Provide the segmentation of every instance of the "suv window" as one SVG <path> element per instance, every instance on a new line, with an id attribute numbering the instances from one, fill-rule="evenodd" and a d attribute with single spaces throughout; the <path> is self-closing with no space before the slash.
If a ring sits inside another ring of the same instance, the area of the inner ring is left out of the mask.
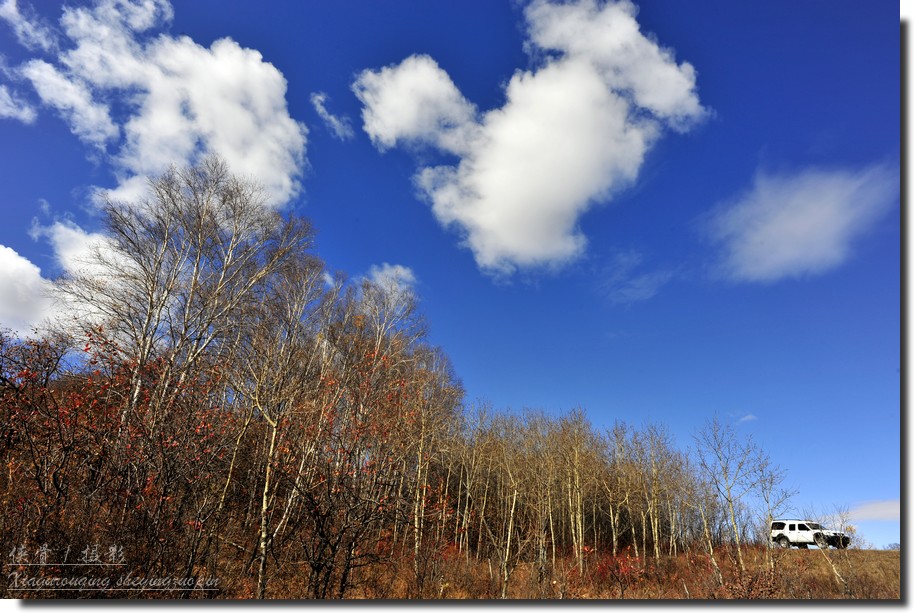
<path id="1" fill-rule="evenodd" d="M 807 531 L 810 529 L 804 524 L 799 524 L 799 525 L 798 529 L 801 531 Z"/>
<path id="2" fill-rule="evenodd" d="M 797 529 L 795 524 L 789 524 L 789 528 L 788 529 L 792 531 Z"/>
<path id="3" fill-rule="evenodd" d="M 783 530 L 786 526 L 785 522 L 773 522 L 771 526 L 772 531 L 773 530 Z"/>

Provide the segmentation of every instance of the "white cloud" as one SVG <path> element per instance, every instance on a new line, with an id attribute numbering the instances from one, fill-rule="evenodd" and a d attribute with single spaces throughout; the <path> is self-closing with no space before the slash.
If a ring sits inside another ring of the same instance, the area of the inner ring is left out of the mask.
<path id="1" fill-rule="evenodd" d="M 45 239 L 49 242 L 54 252 L 57 265 L 64 272 L 71 274 L 102 274 L 104 270 L 93 271 L 92 267 L 95 260 L 93 254 L 97 249 L 110 250 L 107 246 L 108 240 L 103 234 L 87 232 L 72 222 L 56 221 L 49 225 L 44 226 L 34 222 L 29 234 L 34 240 Z"/>
<path id="2" fill-rule="evenodd" d="M 689 64 L 676 65 L 671 53 L 640 33 L 630 2 L 601 4 L 585 1 L 558 6 L 536 1 L 526 9 L 531 47 L 555 51 L 537 70 L 516 72 L 507 84 L 505 106 L 481 114 L 462 95 L 446 73 L 428 56 L 411 56 L 398 65 L 362 72 L 352 87 L 363 104 L 364 129 L 380 150 L 400 144 L 432 146 L 459 157 L 458 164 L 420 168 L 414 180 L 440 223 L 459 229 L 481 268 L 496 274 L 510 274 L 519 267 L 557 266 L 581 256 L 587 243 L 578 226 L 579 218 L 595 203 L 604 201 L 635 180 L 645 155 L 666 125 L 682 131 L 705 115 L 695 92 L 695 72 Z"/>
<path id="3" fill-rule="evenodd" d="M 148 62 L 139 35 L 157 25 L 164 25 L 172 19 L 172 11 L 168 2 L 100 0 L 93 8 L 79 7 L 65 7 L 60 22 L 63 29 L 73 46 L 59 55 L 59 59 L 69 72 L 92 83 L 101 90 L 108 89 L 139 87 L 156 74 L 156 68 Z"/>
<path id="4" fill-rule="evenodd" d="M 316 111 L 335 137 L 341 140 L 348 140 L 354 137 L 354 132 L 351 126 L 349 119 L 345 117 L 338 117 L 330 113 L 326 108 L 327 95 L 322 92 L 311 93 L 310 100 Z"/>
<path id="5" fill-rule="evenodd" d="M 107 105 L 94 102 L 92 94 L 84 82 L 66 76 L 50 64 L 42 60 L 32 60 L 23 66 L 22 74 L 31 81 L 43 103 L 58 110 L 69 124 L 73 133 L 86 143 L 103 149 L 106 142 L 118 137 L 120 129 L 112 122 Z"/>
<path id="6" fill-rule="evenodd" d="M 611 3 L 599 3 L 594 0 L 585 0 L 571 4 L 555 4 L 542 0 L 536 0 L 526 10 L 531 40 L 540 48 L 560 51 L 572 57 L 585 58 L 598 70 L 610 89 L 630 95 L 635 104 L 666 120 L 676 129 L 684 130 L 707 113 L 701 106 L 696 91 L 696 72 L 689 62 L 676 63 L 672 50 L 660 47 L 656 41 L 642 34 L 636 20 L 637 8 L 627 0 Z"/>
<path id="7" fill-rule="evenodd" d="M 306 129 L 288 116 L 285 98 L 286 82 L 281 73 L 270 64 L 264 62 L 259 52 L 243 48 L 229 39 L 218 40 L 207 50 L 187 38 L 173 39 L 158 38 L 146 51 L 152 74 L 145 82 L 148 92 L 137 114 L 126 123 L 127 141 L 119 159 L 125 167 L 138 174 L 159 174 L 170 164 L 191 162 L 201 147 L 204 152 L 219 154 L 233 169 L 251 175 L 265 186 L 271 204 L 277 206 L 285 203 L 299 191 L 299 177 L 303 165 Z"/>
<path id="8" fill-rule="evenodd" d="M 446 72 L 428 55 L 415 55 L 409 57 L 398 65 L 385 67 L 378 71 L 363 70 L 352 87 L 363 106 L 362 117 L 365 131 L 380 150 L 390 148 L 401 142 L 431 145 L 453 153 L 461 154 L 467 151 L 469 139 L 474 128 L 476 108 L 463 97 Z"/>
<path id="9" fill-rule="evenodd" d="M 3 290 L 0 294 L 0 326 L 9 328 L 21 335 L 30 333 L 33 328 L 39 327 L 44 319 L 53 315 L 53 304 L 50 294 L 51 282 L 42 277 L 40 269 L 13 249 L 0 244 L 0 286 Z"/>
<path id="10" fill-rule="evenodd" d="M 173 18 L 173 8 L 168 0 L 97 0 L 95 9 L 90 14 L 97 18 L 102 25 L 117 23 L 122 23 L 135 32 L 141 32 L 151 29 L 160 24 L 170 22 Z M 64 23 L 68 23 L 68 18 L 82 15 L 90 18 L 87 24 L 94 25 L 89 12 L 84 9 L 74 9 L 64 8 Z M 77 21 L 69 21 L 70 25 Z"/>
<path id="11" fill-rule="evenodd" d="M 771 175 L 759 173 L 750 189 L 732 202 L 714 211 L 705 222 L 705 229 L 722 250 L 718 270 L 726 277 L 738 281 L 771 282 L 786 278 L 823 273 L 838 267 L 850 257 L 854 243 L 865 234 L 895 205 L 899 189 L 897 172 L 887 166 L 877 165 L 857 170 L 832 170 L 810 169 L 790 174 Z"/>
<path id="12" fill-rule="evenodd" d="M 848 514 L 850 521 L 866 521 L 881 520 L 896 521 L 900 520 L 900 500 L 895 500 L 873 501 L 860 504 L 849 510 Z"/>
<path id="13" fill-rule="evenodd" d="M 6 86 L 0 84 L 0 118 L 8 118 L 15 119 L 27 124 L 33 123 L 37 116 L 36 111 L 32 107 L 15 96 L 9 90 Z"/>
<path id="14" fill-rule="evenodd" d="M 280 206 L 300 192 L 300 178 L 305 166 L 306 128 L 289 116 L 285 97 L 287 86 L 284 76 L 255 50 L 245 49 L 230 39 L 220 39 L 206 49 L 189 38 L 155 33 L 174 17 L 168 0 L 99 0 L 91 7 L 65 7 L 59 24 L 64 35 L 59 45 L 37 21 L 25 19 L 13 0 L 0 3 L 0 17 L 11 23 L 22 45 L 34 51 L 38 34 L 55 43 L 40 46 L 54 57 L 30 59 L 14 70 L 2 69 L 31 81 L 43 105 L 57 109 L 74 134 L 97 150 L 110 154 L 118 184 L 110 193 L 115 200 L 138 201 L 147 193 L 147 176 L 159 175 L 170 167 L 192 164 L 209 153 L 222 156 L 234 171 L 249 176 L 264 186 L 269 206 Z M 61 271 L 93 275 L 88 256 L 94 248 L 107 249 L 102 235 L 89 233 L 71 223 L 58 221 L 46 226 L 35 223 L 31 236 L 49 241 Z M 44 283 L 37 268 L 18 256 L 3 253 L 7 274 L 17 273 L 18 285 L 8 278 L 9 287 L 20 288 L 3 294 L 10 311 L 29 310 L 22 305 L 35 304 L 35 313 L 44 310 L 29 290 Z M 33 122 L 36 112 L 0 85 L 0 116 Z M 16 319 L 0 308 L 0 318 Z"/>
<path id="15" fill-rule="evenodd" d="M 55 221 L 48 225 L 42 225 L 35 219 L 29 234 L 33 240 L 46 240 L 54 251 L 57 268 L 67 276 L 87 278 L 97 283 L 117 282 L 119 271 L 129 270 L 133 264 L 115 249 L 110 238 L 101 233 L 86 231 L 71 221 Z M 81 300 L 54 290 L 53 297 L 52 318 L 59 324 L 69 326 L 76 321 L 83 325 L 90 321 L 94 326 L 104 323 L 106 318 L 102 309 L 93 300 Z M 114 264 L 114 268 L 106 266 L 103 262 Z M 50 286 L 50 281 L 44 281 Z"/>
<path id="16" fill-rule="evenodd" d="M 206 49 L 188 38 L 155 33 L 173 17 L 172 5 L 165 0 L 100 0 L 91 7 L 65 7 L 60 22 L 64 43 L 46 49 L 55 51 L 54 57 L 28 60 L 14 71 L 31 82 L 43 104 L 58 111 L 74 133 L 83 141 L 109 155 L 118 185 L 108 193 L 116 200 L 140 201 L 147 192 L 147 177 L 160 174 L 170 167 L 192 164 L 209 153 L 223 157 L 233 170 L 257 181 L 265 188 L 269 206 L 279 207 L 300 192 L 300 178 L 305 166 L 306 128 L 289 116 L 285 97 L 287 84 L 284 76 L 255 50 L 245 49 L 230 39 L 219 39 Z M 72 223 L 59 221 L 46 225 L 33 223 L 32 238 L 48 240 L 61 271 L 72 274 L 98 275 L 90 257 L 95 249 L 107 257 L 117 257 L 101 234 L 87 232 Z M 26 305 L 33 304 L 36 314 L 45 310 L 33 288 L 49 284 L 32 264 L 5 253 L 3 259 L 12 262 L 6 273 L 18 275 L 7 283 L 20 290 L 3 295 L 11 315 L 0 308 L 0 319 L 14 320 L 16 311 L 28 312 Z M 13 116 L 24 121 L 34 119 L 34 112 L 4 88 L 0 88 L 0 116 Z M 90 318 L 98 315 L 91 305 L 72 305 L 60 311 Z M 8 1 L 1 6 L 8 21 L 16 6 Z"/>
<path id="17" fill-rule="evenodd" d="M 37 17 L 24 15 L 20 10 L 16 0 L 4 0 L 0 5 L 0 19 L 5 20 L 12 28 L 19 43 L 31 50 L 39 49 L 47 52 L 55 49 L 57 44 L 56 37 L 50 27 L 42 23 Z"/>
<path id="18" fill-rule="evenodd" d="M 72 46 L 58 55 L 56 66 L 42 60 L 28 61 L 20 70 L 34 84 L 43 102 L 59 110 L 81 140 L 97 145 L 112 144 L 114 168 L 119 184 L 111 193 L 117 199 L 133 199 L 144 190 L 145 177 L 163 173 L 170 165 L 185 166 L 211 153 L 221 156 L 235 171 L 250 176 L 265 187 L 269 206 L 281 206 L 300 192 L 300 178 L 305 166 L 306 128 L 289 116 L 285 97 L 287 86 L 284 76 L 257 51 L 243 48 L 230 39 L 219 39 L 206 49 L 187 37 L 151 34 L 174 16 L 171 5 L 166 0 L 102 0 L 93 7 L 64 8 L 61 26 Z M 110 101 L 113 112 L 99 100 Z"/>

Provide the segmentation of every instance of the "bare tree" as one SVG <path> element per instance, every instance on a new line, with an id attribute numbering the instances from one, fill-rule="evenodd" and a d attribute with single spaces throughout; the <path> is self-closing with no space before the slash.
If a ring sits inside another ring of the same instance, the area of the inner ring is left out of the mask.
<path id="1" fill-rule="evenodd" d="M 762 503 L 761 509 L 761 536 L 766 544 L 766 563 L 770 570 L 775 570 L 775 559 L 771 552 L 773 546 L 770 536 L 771 525 L 773 520 L 787 509 L 791 498 L 796 492 L 783 486 L 787 472 L 772 464 L 764 466 L 758 482 L 758 495 Z"/>
<path id="2" fill-rule="evenodd" d="M 106 201 L 103 210 L 105 238 L 95 244 L 79 270 L 68 273 L 57 284 L 62 299 L 80 315 L 74 323 L 77 331 L 111 347 L 111 369 L 126 374 L 130 382 L 120 400 L 120 425 L 113 443 L 126 446 L 127 433 L 141 432 L 150 450 L 181 438 L 174 430 L 175 414 L 189 385 L 205 381 L 211 403 L 247 416 L 236 439 L 221 495 L 199 498 L 194 517 L 212 517 L 223 509 L 242 440 L 255 414 L 273 431 L 267 446 L 259 544 L 261 568 L 258 594 L 265 592 L 265 550 L 270 542 L 264 522 L 272 495 L 271 473 L 282 414 L 300 401 L 297 386 L 301 377 L 303 319 L 315 296 L 321 265 L 310 253 L 314 231 L 304 218 L 282 215 L 266 206 L 263 191 L 257 184 L 232 174 L 224 162 L 213 156 L 190 168 L 172 169 L 150 183 L 147 197 L 139 202 Z M 175 455 L 163 448 L 148 457 L 159 480 Z M 144 470 L 127 463 L 125 480 L 139 482 Z"/>
<path id="3" fill-rule="evenodd" d="M 194 167 L 171 170 L 150 183 L 149 198 L 137 203 L 107 201 L 102 209 L 106 240 L 96 243 L 80 269 L 64 276 L 57 285 L 63 300 L 80 314 L 74 324 L 99 335 L 99 330 L 118 344 L 125 364 L 131 371 L 131 389 L 123 404 L 122 423 L 126 423 L 139 401 L 142 389 L 150 383 L 142 381 L 142 370 L 155 359 L 165 363 L 152 390 L 153 408 L 169 401 L 206 355 L 211 366 L 230 356 L 237 341 L 244 311 L 255 302 L 264 283 L 289 257 L 311 247 L 313 233 L 308 222 L 296 217 L 285 218 L 267 208 L 261 187 L 232 174 L 224 162 L 212 156 Z M 150 411 L 153 430 L 160 411 Z"/>
<path id="4" fill-rule="evenodd" d="M 737 558 L 740 570 L 744 573 L 746 569 L 741 549 L 743 527 L 738 518 L 742 501 L 752 494 L 757 494 L 776 471 L 766 453 L 753 442 L 749 436 L 740 438 L 730 424 L 724 424 L 715 416 L 704 428 L 694 435 L 696 446 L 696 458 L 702 473 L 715 490 L 726 512 L 731 534 L 736 547 Z"/>
<path id="5" fill-rule="evenodd" d="M 277 532 L 271 529 L 270 519 L 276 499 L 273 473 L 276 468 L 278 451 L 286 447 L 283 442 L 290 416 L 306 413 L 309 397 L 315 387 L 316 357 L 313 341 L 317 331 L 314 325 L 321 295 L 321 264 L 303 252 L 287 259 L 259 292 L 259 301 L 250 305 L 243 321 L 245 333 L 231 373 L 232 388 L 241 402 L 251 406 L 265 423 L 268 440 L 263 466 L 258 545 L 258 567 L 257 598 L 265 597 L 267 582 L 266 566 L 268 549 Z M 276 529 L 282 526 L 296 494 L 293 487 L 286 509 L 286 513 L 282 513 Z"/>

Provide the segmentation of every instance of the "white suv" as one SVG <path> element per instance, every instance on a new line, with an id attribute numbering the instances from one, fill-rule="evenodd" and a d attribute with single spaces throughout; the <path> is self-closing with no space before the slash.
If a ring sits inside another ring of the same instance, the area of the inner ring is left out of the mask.
<path id="1" fill-rule="evenodd" d="M 770 536 L 771 542 L 777 544 L 783 548 L 789 548 L 794 545 L 800 548 L 806 548 L 813 543 L 821 549 L 826 549 L 830 546 L 842 549 L 848 546 L 850 539 L 845 533 L 827 529 L 817 523 L 803 519 L 777 519 L 771 523 Z"/>

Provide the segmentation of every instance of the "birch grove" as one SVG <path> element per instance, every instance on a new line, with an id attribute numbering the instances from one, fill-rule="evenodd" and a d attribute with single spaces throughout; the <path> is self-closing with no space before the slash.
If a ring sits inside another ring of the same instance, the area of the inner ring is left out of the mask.
<path id="1" fill-rule="evenodd" d="M 726 544 L 743 544 L 752 508 L 764 519 L 787 505 L 782 472 L 755 445 L 716 420 L 695 436 L 695 449 L 679 448 L 662 424 L 593 426 L 583 408 L 556 415 L 538 411 L 507 412 L 465 401 L 459 378 L 445 353 L 431 343 L 417 297 L 407 288 L 360 279 L 330 281 L 314 246 L 314 230 L 306 219 L 267 208 L 257 186 L 232 174 L 223 161 L 209 158 L 196 167 L 173 170 L 150 182 L 147 200 L 136 203 L 108 202 L 103 211 L 104 233 L 79 266 L 56 281 L 57 295 L 72 314 L 53 331 L 32 339 L 0 332 L 0 484 L 6 511 L 0 520 L 6 550 L 20 537 L 68 550 L 104 543 L 123 545 L 125 562 L 137 573 L 222 578 L 222 596 L 344 598 L 356 589 L 385 596 L 399 587 L 377 580 L 383 569 L 403 569 L 404 594 L 415 598 L 448 597 L 447 565 L 475 569 L 489 597 L 508 598 L 523 566 L 541 597 L 563 597 L 572 582 L 611 560 L 657 560 L 689 551 L 708 556 L 716 571 Z M 736 562 L 746 568 L 738 546 Z"/>

